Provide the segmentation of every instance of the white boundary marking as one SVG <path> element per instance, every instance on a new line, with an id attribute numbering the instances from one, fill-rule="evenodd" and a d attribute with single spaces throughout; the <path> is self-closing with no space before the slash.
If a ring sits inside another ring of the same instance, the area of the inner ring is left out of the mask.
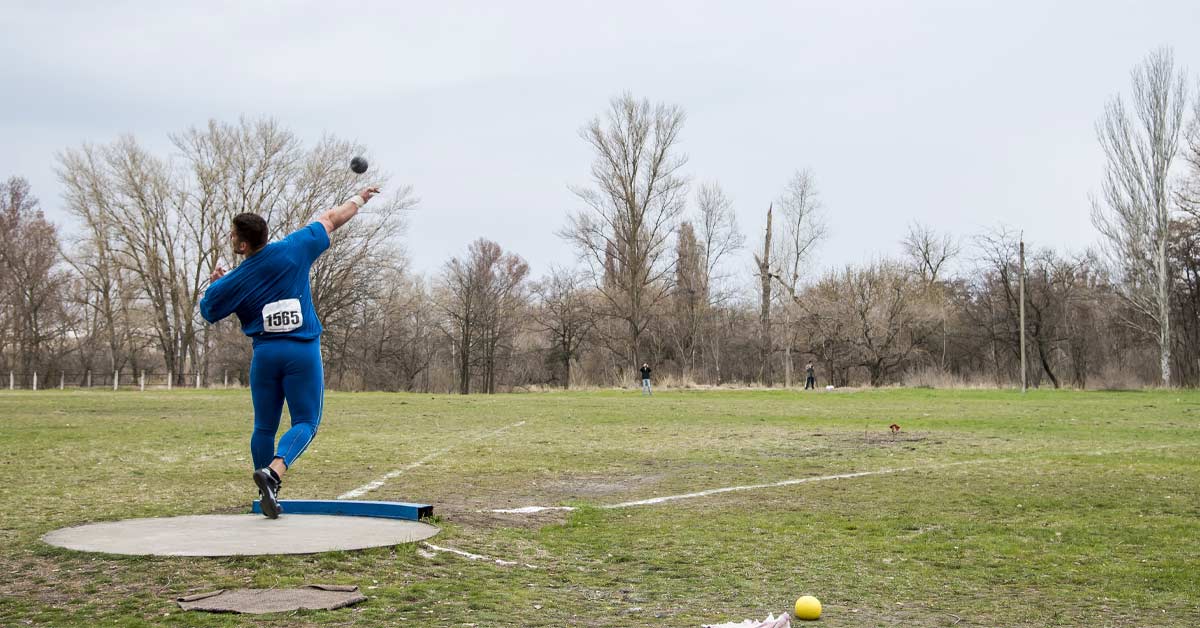
<path id="1" fill-rule="evenodd" d="M 433 551 L 429 552 L 418 551 L 424 558 L 433 558 L 434 554 L 431 552 L 438 552 L 451 553 L 475 561 L 480 561 L 491 562 L 501 566 L 511 567 L 520 565 L 520 563 L 501 559 L 497 559 L 452 548 L 438 546 L 427 542 L 421 542 L 422 546 Z M 523 564 L 522 566 L 532 569 L 537 569 L 537 566 L 530 564 Z"/>
<path id="2" fill-rule="evenodd" d="M 485 512 L 509 514 L 533 514 L 548 511 L 574 511 L 575 507 L 565 506 L 529 506 L 525 507 L 506 509 L 492 509 Z"/>
<path id="3" fill-rule="evenodd" d="M 806 483 L 896 473 L 913 470 L 913 467 L 857 472 L 786 480 L 772 483 L 715 488 L 697 492 L 665 496 L 598 506 L 603 509 L 613 509 L 658 504 L 670 501 L 694 498 L 729 492 L 778 487 Z M 563 506 L 527 506 L 527 507 L 507 509 L 495 509 L 487 512 L 507 514 L 531 514 L 547 511 L 574 511 L 575 507 Z M 968 464 L 966 462 L 950 464 Z"/>
<path id="4" fill-rule="evenodd" d="M 729 492 L 786 486 L 806 483 L 899 473 L 916 470 L 930 470 L 972 464 L 1003 463 L 1013 462 L 1013 458 L 994 458 L 962 461 L 931 465 L 922 467 L 904 467 L 793 479 L 770 483 L 717 488 L 691 493 L 666 496 L 599 506 L 603 509 L 613 509 L 656 504 L 677 500 L 701 497 Z M 450 553 L 474 561 L 488 562 L 505 567 L 522 566 L 532 569 L 539 569 L 536 565 L 500 559 L 453 548 L 439 546 L 426 541 L 419 544 L 425 549 L 418 549 L 418 554 L 428 559 L 434 558 L 437 553 Z M 576 507 L 564 506 L 528 506 L 519 508 L 489 510 L 484 512 L 511 514 L 531 514 L 548 511 L 575 511 Z M 1152 447 L 1100 450 L 1067 453 L 1087 455 L 1106 455 L 1176 448 L 1184 445 L 1162 445 Z M 417 467 L 428 459 L 446 452 L 447 448 L 410 465 L 404 469 Z M 496 430 L 492 434 L 524 424 L 522 422 Z M 398 475 L 402 470 L 391 472 Z M 395 476 L 390 474 L 384 478 Z"/>
<path id="5" fill-rule="evenodd" d="M 485 433 L 433 452 L 420 459 L 401 468 L 390 471 L 380 478 L 357 488 L 346 492 L 338 496 L 338 500 L 357 498 L 381 487 L 388 481 L 406 472 L 421 466 L 442 455 L 447 453 L 456 446 L 466 443 L 473 442 L 497 435 L 509 429 L 524 425 L 527 421 L 521 421 L 516 423 Z"/>
<path id="6" fill-rule="evenodd" d="M 658 504 L 670 501 L 695 498 L 729 492 L 779 487 L 814 482 L 854 478 L 867 476 L 897 473 L 912 470 L 912 466 L 903 468 L 887 469 L 872 471 L 867 471 L 787 480 L 771 483 L 717 488 L 691 493 L 666 496 L 626 502 L 604 506 L 604 508 L 621 508 L 637 506 Z"/>
<path id="7" fill-rule="evenodd" d="M 613 509 L 658 504 L 670 501 L 689 499 L 730 492 L 771 488 L 807 483 L 897 473 L 918 470 L 930 470 L 970 464 L 1005 463 L 1012 462 L 1012 458 L 993 458 L 953 462 L 919 467 L 906 467 L 792 479 L 771 483 L 716 488 L 690 493 L 665 496 L 598 506 L 602 509 Z M 1053 452 L 1058 455 L 1107 455 L 1176 448 L 1185 445 L 1160 445 L 1158 446 L 1074 452 Z M 533 514 L 549 511 L 575 511 L 576 507 L 564 506 L 527 506 L 518 508 L 494 509 L 485 512 L 504 514 Z"/>

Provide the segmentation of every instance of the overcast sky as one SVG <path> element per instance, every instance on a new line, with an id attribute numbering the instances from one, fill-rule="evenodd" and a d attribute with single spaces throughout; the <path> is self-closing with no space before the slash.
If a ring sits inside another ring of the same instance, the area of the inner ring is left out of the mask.
<path id="1" fill-rule="evenodd" d="M 0 177 L 25 176 L 53 220 L 71 230 L 55 172 L 56 152 L 85 143 L 107 143 L 128 132 L 163 155 L 170 151 L 167 135 L 213 119 L 273 116 L 309 143 L 326 133 L 364 142 L 376 167 L 413 186 L 421 200 L 404 241 L 416 269 L 431 272 L 483 235 L 528 259 L 536 277 L 551 264 L 572 264 L 574 253 L 554 234 L 579 204 L 567 185 L 587 183 L 591 156 L 578 131 L 620 92 L 681 106 L 688 112 L 681 145 L 692 181 L 717 180 L 733 200 L 750 245 L 760 240 L 766 209 L 796 169 L 813 170 L 831 230 L 815 261 L 821 268 L 895 253 L 908 224 L 915 220 L 964 237 L 1003 223 L 1024 229 L 1030 241 L 1075 250 L 1094 242 L 1087 195 L 1097 189 L 1103 165 L 1093 126 L 1109 97 L 1128 90 L 1130 69 L 1158 45 L 1173 46 L 1178 64 L 1200 72 L 1200 3 L 1195 0 L 1030 2 L 647 2 L 94 2 L 0 2 Z M 734 270 L 748 270 L 750 253 L 744 250 Z"/>

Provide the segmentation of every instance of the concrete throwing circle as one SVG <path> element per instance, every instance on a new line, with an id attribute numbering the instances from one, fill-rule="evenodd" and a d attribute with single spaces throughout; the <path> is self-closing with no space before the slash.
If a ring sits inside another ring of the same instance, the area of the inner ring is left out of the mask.
<path id="1" fill-rule="evenodd" d="M 428 539 L 439 532 L 438 527 L 415 521 L 355 516 L 316 515 L 284 515 L 272 521 L 260 515 L 206 515 L 136 519 L 90 524 L 56 530 L 41 537 L 48 544 L 80 551 L 127 555 L 194 556 L 214 557 L 225 556 L 287 554 L 303 554 L 390 546 Z"/>

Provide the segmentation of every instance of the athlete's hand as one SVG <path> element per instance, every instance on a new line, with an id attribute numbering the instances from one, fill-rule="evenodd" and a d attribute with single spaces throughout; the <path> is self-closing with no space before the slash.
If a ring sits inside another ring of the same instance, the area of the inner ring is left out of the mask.
<path id="1" fill-rule="evenodd" d="M 380 194 L 380 188 L 376 186 L 372 186 L 367 188 L 366 188 L 358 194 L 363 198 L 364 201 L 369 201 L 374 196 Z"/>
<path id="2" fill-rule="evenodd" d="M 225 275 L 226 271 L 223 267 L 218 265 L 215 270 L 211 273 L 210 278 L 210 283 L 216 281 Z"/>

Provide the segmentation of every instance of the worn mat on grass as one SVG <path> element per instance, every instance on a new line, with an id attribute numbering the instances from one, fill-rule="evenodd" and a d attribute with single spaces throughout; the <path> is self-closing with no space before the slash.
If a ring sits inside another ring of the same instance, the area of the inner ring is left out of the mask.
<path id="1" fill-rule="evenodd" d="M 359 593 L 357 586 L 315 584 L 293 589 L 237 589 L 219 590 L 177 598 L 178 605 L 185 610 L 258 614 L 293 611 L 301 609 L 337 609 L 365 601 L 366 597 Z"/>

